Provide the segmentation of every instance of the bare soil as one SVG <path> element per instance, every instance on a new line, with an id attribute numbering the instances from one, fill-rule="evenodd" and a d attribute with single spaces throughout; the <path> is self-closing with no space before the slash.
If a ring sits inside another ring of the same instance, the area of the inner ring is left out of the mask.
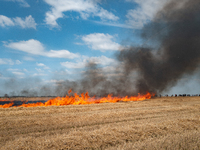
<path id="1" fill-rule="evenodd" d="M 200 150 L 200 97 L 164 97 L 162 98 L 155 98 L 148 100 L 133 102 L 127 102 L 109 103 L 84 105 L 55 106 L 26 108 L 22 107 L 14 108 L 0 108 L 0 150 L 9 149 L 80 149 L 108 149 L 112 150 L 121 149 L 127 150 L 138 149 L 158 150 L 163 149 L 175 149 Z"/>

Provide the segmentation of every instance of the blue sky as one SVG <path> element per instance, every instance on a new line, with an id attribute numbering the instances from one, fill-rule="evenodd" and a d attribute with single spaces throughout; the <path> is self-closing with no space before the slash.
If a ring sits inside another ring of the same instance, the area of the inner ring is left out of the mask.
<path id="1" fill-rule="evenodd" d="M 19 84 L 31 80 L 29 87 L 34 83 L 40 84 L 53 83 L 64 80 L 76 80 L 81 74 L 87 62 L 94 61 L 107 71 L 112 70 L 112 67 L 118 63 L 114 57 L 115 52 L 120 50 L 125 47 L 131 45 L 137 45 L 143 43 L 137 34 L 146 23 L 150 22 L 157 11 L 164 5 L 167 0 L 160 1 L 156 0 L 83 0 L 9 0 L 0 0 L 0 84 L 12 83 L 13 79 L 17 80 Z M 0 95 L 6 92 L 8 93 L 13 90 L 8 85 L 6 89 L 3 85 L 0 89 Z M 24 88 L 21 84 L 18 88 Z"/>

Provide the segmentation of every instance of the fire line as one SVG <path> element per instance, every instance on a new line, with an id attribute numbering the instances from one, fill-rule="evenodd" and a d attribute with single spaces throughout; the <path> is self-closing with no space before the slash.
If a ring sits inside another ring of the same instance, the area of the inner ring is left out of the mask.
<path id="1" fill-rule="evenodd" d="M 73 105 L 77 105 L 90 104 L 107 103 L 115 103 L 121 101 L 125 102 L 130 101 L 142 101 L 146 99 L 150 99 L 153 95 L 153 94 L 148 93 L 144 95 L 137 94 L 139 95 L 137 96 L 133 96 L 127 97 L 129 96 L 121 97 L 113 97 L 112 94 L 110 94 L 106 97 L 99 98 L 95 97 L 90 97 L 88 92 L 84 93 L 86 94 L 82 93 L 83 94 L 79 95 L 76 93 L 74 93 L 74 96 L 70 96 L 66 95 L 65 97 L 58 97 L 49 100 L 44 103 L 40 102 L 28 104 L 23 103 L 22 105 L 17 106 L 13 106 L 14 104 L 14 102 L 11 102 L 7 104 L 1 105 L 0 104 L 0 108 L 18 107 L 32 107 L 45 106 L 43 107 L 50 106 L 56 106 Z M 70 94 L 71 93 L 71 89 L 68 93 Z"/>

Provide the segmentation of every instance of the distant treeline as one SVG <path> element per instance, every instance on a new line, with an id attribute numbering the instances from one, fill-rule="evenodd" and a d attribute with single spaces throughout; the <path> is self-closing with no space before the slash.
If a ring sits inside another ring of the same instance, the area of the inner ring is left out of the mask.
<path id="1" fill-rule="evenodd" d="M 163 95 L 159 94 L 154 96 L 155 97 L 184 97 L 188 96 L 186 97 L 195 96 L 200 96 L 200 94 L 191 94 L 193 95 L 189 94 L 181 94 L 167 95 Z"/>

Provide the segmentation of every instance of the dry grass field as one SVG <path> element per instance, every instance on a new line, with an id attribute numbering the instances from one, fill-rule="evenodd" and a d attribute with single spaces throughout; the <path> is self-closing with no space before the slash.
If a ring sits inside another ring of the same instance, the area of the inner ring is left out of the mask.
<path id="1" fill-rule="evenodd" d="M 127 150 L 138 149 L 159 150 L 163 149 L 200 150 L 200 97 L 164 97 L 162 98 L 154 98 L 149 100 L 134 102 L 127 102 L 109 103 L 85 105 L 55 106 L 26 108 L 21 107 L 15 108 L 0 108 L 0 150 L 9 149 L 75 149 L 106 149 L 110 150 L 123 149 Z"/>

